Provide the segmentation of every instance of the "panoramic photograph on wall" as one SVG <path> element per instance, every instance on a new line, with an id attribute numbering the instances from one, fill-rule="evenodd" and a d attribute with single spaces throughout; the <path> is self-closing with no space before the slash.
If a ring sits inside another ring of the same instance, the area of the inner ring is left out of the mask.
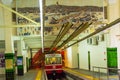
<path id="1" fill-rule="evenodd" d="M 57 35 L 60 30 L 62 26 L 69 22 L 70 23 L 74 25 L 70 28 L 72 29 L 68 31 L 69 34 L 73 32 L 81 23 L 88 22 L 92 22 L 92 24 L 97 25 L 101 24 L 103 21 L 103 20 L 107 18 L 107 15 L 105 14 L 107 10 L 104 0 L 74 0 L 45 0 L 44 9 L 45 14 L 44 19 L 44 25 L 45 23 L 44 30 L 44 34 L 47 35 Z M 32 8 L 30 7 L 20 8 L 19 7 L 18 12 L 22 14 L 39 23 L 40 21 L 40 15 L 39 6 L 37 7 Z M 40 27 L 36 27 L 32 26 L 34 27 L 28 27 L 24 28 L 22 27 L 18 29 L 18 35 L 40 35 Z M 30 23 L 26 20 L 20 17 L 18 17 L 18 24 L 27 24 Z"/>
<path id="2" fill-rule="evenodd" d="M 68 22 L 72 23 L 73 24 L 74 24 L 72 28 L 70 29 L 76 29 L 79 25 L 80 23 L 87 22 L 91 22 L 98 25 L 99 24 L 106 18 L 107 18 L 107 15 L 103 13 L 107 12 L 106 11 L 106 7 L 104 3 L 104 0 L 73 0 L 75 1 L 71 0 L 46 0 L 45 5 L 45 20 L 46 26 L 51 25 L 51 24 L 55 26 L 53 28 L 56 30 L 60 30 L 60 25 L 61 27 L 63 23 L 64 24 Z"/>

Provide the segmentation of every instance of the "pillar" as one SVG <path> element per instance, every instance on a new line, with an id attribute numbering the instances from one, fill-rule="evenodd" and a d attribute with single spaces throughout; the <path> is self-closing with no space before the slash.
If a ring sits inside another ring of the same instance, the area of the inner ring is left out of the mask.
<path id="1" fill-rule="evenodd" d="M 78 68 L 78 60 L 79 62 L 78 57 L 78 48 L 77 44 L 72 46 L 68 48 L 67 47 L 67 51 L 66 55 L 67 53 L 66 57 L 65 66 L 71 68 Z"/>
<path id="2" fill-rule="evenodd" d="M 23 61 L 24 73 L 28 72 L 27 71 L 27 66 L 26 57 L 28 57 L 27 50 L 24 40 L 22 40 L 22 51 Z"/>
<path id="3" fill-rule="evenodd" d="M 117 47 L 117 55 L 118 63 L 118 67 L 120 70 L 120 44 L 119 46 L 120 42 L 119 37 L 115 36 L 118 35 L 120 35 L 120 24 L 118 24 L 114 25 L 112 28 L 111 26 L 110 35 L 110 45 L 109 43 L 110 47 Z M 119 5 L 120 1 L 120 0 L 109 0 L 108 7 L 108 18 L 109 22 L 111 22 L 115 20 L 116 19 L 120 18 L 120 3 Z"/>
<path id="4" fill-rule="evenodd" d="M 24 75 L 24 71 L 23 62 L 22 49 L 22 40 L 18 40 L 17 43 L 17 75 L 22 76 L 20 75 Z"/>
<path id="5" fill-rule="evenodd" d="M 15 69 L 14 56 L 14 49 L 12 37 L 12 28 L 5 28 L 5 68 L 6 80 L 14 80 Z M 8 11 L 4 9 L 4 24 L 7 25 L 11 25 L 12 23 L 12 17 L 10 16 L 12 16 L 11 12 Z"/>
<path id="6" fill-rule="evenodd" d="M 30 49 L 30 60 L 29 61 L 31 69 L 32 67 L 32 55 L 33 57 L 32 49 Z"/>

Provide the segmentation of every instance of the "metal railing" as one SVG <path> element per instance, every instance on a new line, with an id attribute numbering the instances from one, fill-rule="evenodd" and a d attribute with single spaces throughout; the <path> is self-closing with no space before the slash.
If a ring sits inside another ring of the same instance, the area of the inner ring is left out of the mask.
<path id="1" fill-rule="evenodd" d="M 120 80 L 120 69 L 116 68 L 111 68 L 99 67 L 93 66 L 93 80 L 97 80 L 95 79 L 100 80 Z"/>

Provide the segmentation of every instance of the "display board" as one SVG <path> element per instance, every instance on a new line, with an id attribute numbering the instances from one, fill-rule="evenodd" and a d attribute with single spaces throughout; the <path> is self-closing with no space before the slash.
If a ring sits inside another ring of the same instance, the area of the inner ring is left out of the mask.
<path id="1" fill-rule="evenodd" d="M 17 57 L 17 65 L 20 66 L 18 65 L 23 65 L 23 59 L 19 57 L 18 59 Z"/>
<path id="2" fill-rule="evenodd" d="M 23 56 L 17 56 L 17 69 L 18 75 L 24 75 L 24 71 L 23 62 Z"/>

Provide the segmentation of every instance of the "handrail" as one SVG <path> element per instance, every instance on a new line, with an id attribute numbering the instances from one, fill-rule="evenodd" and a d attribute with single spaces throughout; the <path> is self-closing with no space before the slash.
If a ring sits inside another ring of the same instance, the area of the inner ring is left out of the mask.
<path id="1" fill-rule="evenodd" d="M 102 67 L 93 66 L 93 68 L 98 68 L 105 69 L 109 69 L 120 70 L 120 69 L 116 68 L 112 68 Z"/>
<path id="2" fill-rule="evenodd" d="M 101 80 L 100 77 L 100 69 L 104 69 L 107 70 L 107 74 L 106 77 L 107 75 L 107 80 L 109 80 L 110 76 L 109 78 L 109 72 L 110 74 L 109 70 L 117 70 L 118 75 L 117 73 L 119 80 L 120 80 L 120 69 L 116 68 L 112 68 L 102 67 L 93 66 L 93 80 L 94 80 L 94 71 L 95 73 L 94 69 L 97 68 L 98 70 L 98 74 L 99 72 L 98 77 L 99 75 L 99 80 Z"/>

